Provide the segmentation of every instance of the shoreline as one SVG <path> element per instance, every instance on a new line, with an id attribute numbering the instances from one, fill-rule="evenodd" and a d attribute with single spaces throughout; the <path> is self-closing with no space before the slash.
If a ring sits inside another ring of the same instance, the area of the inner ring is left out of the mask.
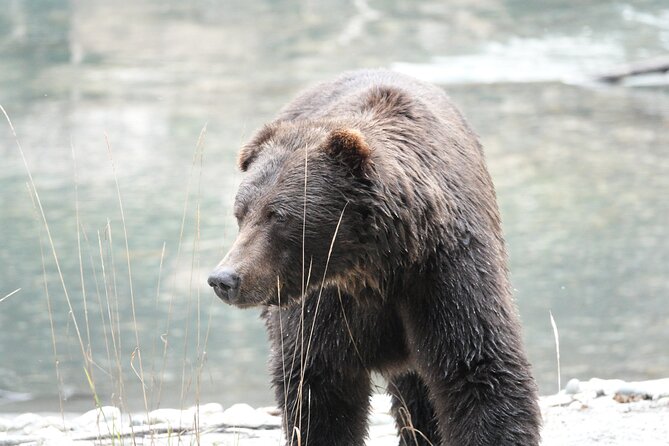
<path id="1" fill-rule="evenodd" d="M 226 409 L 217 403 L 209 403 L 183 410 L 175 409 L 159 409 L 146 413 L 122 414 L 117 407 L 106 406 L 83 413 L 46 413 L 0 414 L 0 446 L 37 445 L 42 446 L 69 445 L 78 446 L 101 445 L 161 445 L 182 444 L 253 446 L 281 445 L 281 421 L 278 411 L 272 407 L 254 409 L 246 404 L 235 404 Z M 593 378 L 586 382 L 571 379 L 560 393 L 539 398 L 544 421 L 542 446 L 575 445 L 666 445 L 669 438 L 669 378 L 634 382 Z M 366 446 L 397 446 L 397 438 L 393 418 L 389 415 L 390 398 L 383 394 L 376 394 L 371 398 L 370 429 Z"/>

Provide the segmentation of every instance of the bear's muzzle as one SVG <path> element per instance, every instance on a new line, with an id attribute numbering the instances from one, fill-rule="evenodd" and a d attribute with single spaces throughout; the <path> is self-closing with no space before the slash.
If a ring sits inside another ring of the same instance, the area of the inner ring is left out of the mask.
<path id="1" fill-rule="evenodd" d="M 239 294 L 240 282 L 240 277 L 231 267 L 222 267 L 214 270 L 210 275 L 208 279 L 208 283 L 214 290 L 215 294 L 225 302 L 230 304 L 234 304 Z"/>

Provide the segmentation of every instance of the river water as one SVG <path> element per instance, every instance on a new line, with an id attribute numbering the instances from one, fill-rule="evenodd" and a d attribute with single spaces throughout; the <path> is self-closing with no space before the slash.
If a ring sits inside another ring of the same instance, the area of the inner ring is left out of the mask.
<path id="1" fill-rule="evenodd" d="M 236 235 L 230 206 L 241 177 L 234 167 L 239 144 L 304 86 L 356 67 L 388 67 L 443 85 L 481 136 L 499 197 L 510 254 L 512 277 L 528 350 L 542 393 L 554 392 L 558 386 L 556 351 L 550 312 L 559 330 L 561 378 L 619 377 L 631 380 L 669 376 L 669 89 L 665 78 L 649 78 L 616 87 L 591 83 L 591 76 L 626 62 L 666 54 L 669 50 L 669 6 L 664 1 L 422 1 L 283 1 L 199 0 L 194 2 L 141 0 L 109 2 L 8 0 L 0 10 L 0 102 L 12 120 L 43 207 L 47 231 L 17 145 L 5 121 L 0 122 L 0 299 L 19 289 L 0 303 L 0 411 L 59 410 L 59 392 L 68 411 L 92 407 L 93 386 L 101 403 L 122 403 L 129 409 L 187 405 L 200 401 L 273 403 L 266 370 L 267 340 L 256 310 L 236 310 L 214 299 L 204 280 Z"/>

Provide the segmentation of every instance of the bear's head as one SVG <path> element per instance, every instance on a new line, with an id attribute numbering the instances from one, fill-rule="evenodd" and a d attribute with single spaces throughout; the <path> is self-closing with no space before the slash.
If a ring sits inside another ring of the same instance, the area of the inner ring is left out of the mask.
<path id="1" fill-rule="evenodd" d="M 298 301 L 305 293 L 326 285 L 336 284 L 347 289 L 368 285 L 374 280 L 365 273 L 365 264 L 369 253 L 367 249 L 372 190 L 373 152 L 361 132 L 348 126 L 309 122 L 297 123 L 279 122 L 266 126 L 240 151 L 239 166 L 245 175 L 236 195 L 234 211 L 239 227 L 239 233 L 231 249 L 210 276 L 208 282 L 221 299 L 236 306 L 285 305 Z"/>

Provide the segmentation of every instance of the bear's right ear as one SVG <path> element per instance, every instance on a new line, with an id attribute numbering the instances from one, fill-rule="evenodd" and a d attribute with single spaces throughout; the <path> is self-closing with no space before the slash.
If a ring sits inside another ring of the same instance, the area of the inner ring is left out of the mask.
<path id="1" fill-rule="evenodd" d="M 267 124 L 257 131 L 253 138 L 240 149 L 238 156 L 238 165 L 241 171 L 246 172 L 249 166 L 257 157 L 262 150 L 264 144 L 271 139 L 276 130 L 276 126 L 272 124 Z"/>
<path id="2" fill-rule="evenodd" d="M 342 162 L 356 175 L 364 175 L 367 171 L 371 163 L 371 155 L 372 151 L 361 132 L 353 129 L 344 128 L 333 130 L 330 134 L 326 143 L 325 148 L 326 153 L 332 157 Z"/>

